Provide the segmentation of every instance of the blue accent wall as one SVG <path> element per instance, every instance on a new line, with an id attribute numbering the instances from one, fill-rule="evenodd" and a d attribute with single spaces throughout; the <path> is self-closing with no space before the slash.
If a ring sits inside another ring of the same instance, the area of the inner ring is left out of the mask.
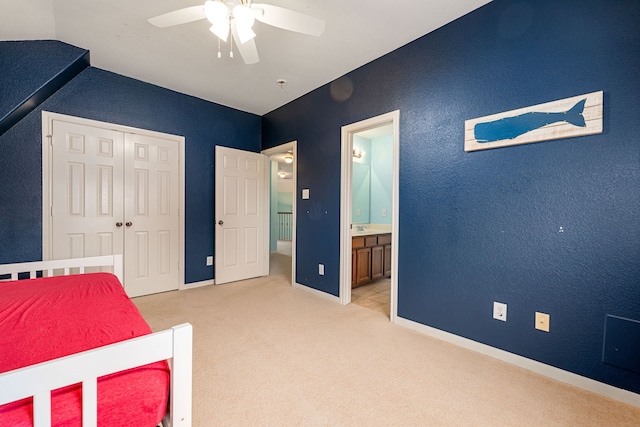
<path id="1" fill-rule="evenodd" d="M 638 320 L 640 316 L 640 64 L 640 2 L 599 0 L 497 0 L 268 114 L 263 117 L 263 149 L 292 140 L 298 141 L 298 188 L 310 188 L 309 201 L 297 194 L 297 282 L 337 296 L 339 292 L 340 127 L 394 110 L 400 109 L 400 179 L 398 315 L 430 326 L 640 394 L 640 375 L 602 362 L 604 320 L 607 314 Z M 604 91 L 604 130 L 603 134 L 468 153 L 463 152 L 464 120 L 600 90 Z M 492 301 L 508 303 L 508 322 L 492 320 Z M 550 333 L 534 330 L 534 312 L 550 313 Z M 317 275 L 317 264 L 325 264 L 325 276 Z"/>
<path id="2" fill-rule="evenodd" d="M 0 137 L 0 263 L 40 260 L 42 255 L 42 225 L 41 114 L 42 110 L 134 127 L 185 136 L 185 247 L 185 282 L 189 283 L 213 279 L 213 267 L 206 267 L 206 256 L 214 254 L 214 146 L 218 145 L 258 152 L 261 144 L 261 117 L 243 112 L 89 66 L 72 80 Z M 4 57 L 0 65 L 23 63 L 21 74 L 11 74 L 17 85 L 25 88 L 20 93 L 28 93 L 31 87 L 36 88 L 49 78 L 53 77 L 66 62 L 59 59 L 76 54 L 77 48 L 58 42 L 44 42 L 45 49 L 37 42 L 24 44 L 24 48 L 11 50 L 11 58 Z M 43 66 L 49 62 L 56 64 L 48 77 Z M 4 70 L 0 69 L 2 87 L 12 86 L 4 79 Z"/>

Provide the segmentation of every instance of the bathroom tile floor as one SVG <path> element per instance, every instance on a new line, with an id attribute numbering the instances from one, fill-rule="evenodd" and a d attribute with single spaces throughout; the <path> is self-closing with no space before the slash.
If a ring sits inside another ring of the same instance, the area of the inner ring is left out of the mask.
<path id="1" fill-rule="evenodd" d="M 359 287 L 352 289 L 352 303 L 353 303 L 366 308 L 383 313 L 388 317 L 390 314 L 390 278 L 382 278 L 375 281 Z"/>

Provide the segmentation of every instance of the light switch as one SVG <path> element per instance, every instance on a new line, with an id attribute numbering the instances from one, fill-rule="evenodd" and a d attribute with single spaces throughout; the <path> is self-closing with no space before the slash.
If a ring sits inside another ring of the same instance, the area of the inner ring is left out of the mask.
<path id="1" fill-rule="evenodd" d="M 302 199 L 309 199 L 310 195 L 309 197 L 309 189 L 303 189 L 302 192 Z"/>
<path id="2" fill-rule="evenodd" d="M 381 217 L 382 215 L 382 217 L 386 217 L 387 215 L 387 209 L 382 209 Z"/>

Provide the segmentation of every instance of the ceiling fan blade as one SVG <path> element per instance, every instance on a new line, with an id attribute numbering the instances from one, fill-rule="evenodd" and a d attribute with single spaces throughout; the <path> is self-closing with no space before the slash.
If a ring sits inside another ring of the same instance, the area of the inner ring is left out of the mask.
<path id="1" fill-rule="evenodd" d="M 178 25 L 195 21 L 206 18 L 203 5 L 199 5 L 176 10 L 154 17 L 148 19 L 148 22 L 155 26 L 162 28 Z"/>
<path id="2" fill-rule="evenodd" d="M 255 19 L 266 24 L 292 31 L 315 36 L 320 36 L 323 32 L 325 28 L 325 21 L 320 19 L 316 18 L 284 8 L 267 4 L 260 4 L 254 3 L 251 7 L 255 12 Z"/>
<path id="3" fill-rule="evenodd" d="M 256 45 L 254 39 L 250 39 L 244 43 L 240 43 L 240 39 L 237 32 L 237 31 L 234 19 L 231 23 L 231 28 L 233 39 L 237 48 L 245 63 L 249 65 L 259 62 L 259 58 Z"/>

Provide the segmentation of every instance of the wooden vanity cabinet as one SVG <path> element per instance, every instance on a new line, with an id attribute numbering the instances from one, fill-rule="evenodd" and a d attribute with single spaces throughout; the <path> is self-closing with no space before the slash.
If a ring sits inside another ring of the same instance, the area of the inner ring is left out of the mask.
<path id="1" fill-rule="evenodd" d="M 371 280 L 375 280 L 383 276 L 384 272 L 383 266 L 384 266 L 384 246 L 376 246 L 371 248 Z"/>
<path id="2" fill-rule="evenodd" d="M 384 260 L 383 271 L 383 275 L 387 277 L 390 277 L 391 273 L 391 259 L 392 255 L 391 250 L 391 244 L 389 244 L 384 246 Z"/>
<path id="3" fill-rule="evenodd" d="M 355 265 L 356 277 L 355 286 L 359 286 L 372 280 L 371 277 L 371 248 L 361 248 L 356 251 L 356 261 Z"/>
<path id="4" fill-rule="evenodd" d="M 352 237 L 352 288 L 357 287 L 369 282 L 385 276 L 390 276 L 391 256 L 391 233 L 381 234 Z"/>

